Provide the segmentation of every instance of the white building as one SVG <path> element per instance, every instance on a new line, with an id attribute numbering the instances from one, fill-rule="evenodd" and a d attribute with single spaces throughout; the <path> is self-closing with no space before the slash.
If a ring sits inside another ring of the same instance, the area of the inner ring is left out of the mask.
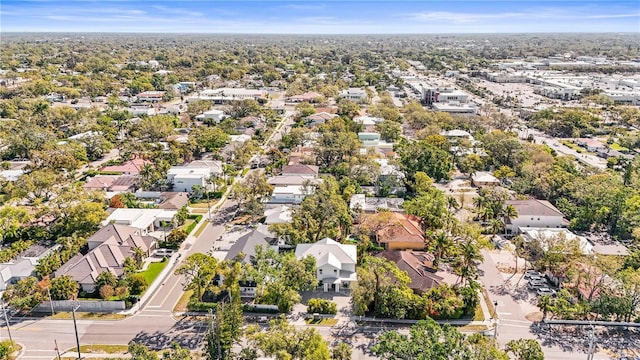
<path id="1" fill-rule="evenodd" d="M 568 222 L 560 211 L 547 201 L 532 199 L 530 200 L 516 200 L 506 201 L 504 205 L 512 205 L 517 212 L 518 217 L 512 218 L 508 218 L 506 228 L 508 233 L 517 234 L 523 228 L 563 228 L 568 226 Z"/>
<path id="2" fill-rule="evenodd" d="M 208 120 L 212 120 L 217 123 L 221 121 L 226 117 L 224 111 L 215 109 L 214 109 L 203 112 L 202 114 L 196 116 L 196 119 L 202 121 Z"/>
<path id="3" fill-rule="evenodd" d="M 357 281 L 356 267 L 357 261 L 357 247 L 354 245 L 349 245 L 341 244 L 329 238 L 326 238 L 313 244 L 298 244 L 296 248 L 295 255 L 297 259 L 302 259 L 308 256 L 313 256 L 316 260 L 316 274 L 318 279 L 323 285 L 325 292 L 332 288 L 338 293 L 342 284 Z"/>
<path id="4" fill-rule="evenodd" d="M 521 228 L 521 232 L 526 242 L 527 241 L 532 241 L 537 240 L 541 241 L 541 245 L 543 250 L 547 251 L 554 241 L 558 241 L 562 236 L 565 240 L 572 241 L 577 241 L 580 249 L 584 255 L 593 254 L 593 246 L 585 237 L 579 236 L 568 230 L 563 228 L 558 229 L 544 228 Z"/>
<path id="5" fill-rule="evenodd" d="M 629 92 L 615 91 L 608 91 L 603 94 L 608 97 L 612 100 L 617 104 L 626 105 L 640 106 L 640 91 Z"/>
<path id="6" fill-rule="evenodd" d="M 111 223 L 130 226 L 139 230 L 143 236 L 159 228 L 163 227 L 163 223 L 172 223 L 177 213 L 175 210 L 151 209 L 118 208 L 111 213 L 106 220 L 102 222 L 102 226 L 105 226 Z"/>
<path id="7" fill-rule="evenodd" d="M 281 204 L 300 204 L 302 201 L 308 194 L 306 191 L 310 191 L 310 189 L 305 189 L 305 186 L 301 185 L 287 185 L 283 186 L 275 186 L 271 196 L 270 203 Z"/>
<path id="8" fill-rule="evenodd" d="M 157 102 L 161 101 L 165 93 L 165 91 L 147 91 L 139 93 L 136 97 L 137 101 L 142 102 Z"/>
<path id="9" fill-rule="evenodd" d="M 342 91 L 341 94 L 342 97 L 348 100 L 356 102 L 365 102 L 367 99 L 367 91 L 361 88 L 350 88 Z"/>
<path id="10" fill-rule="evenodd" d="M 169 169 L 167 173 L 167 182 L 173 184 L 173 191 L 180 192 L 192 192 L 192 188 L 197 185 L 199 186 L 206 187 L 207 181 L 211 174 L 209 167 L 174 166 Z"/>

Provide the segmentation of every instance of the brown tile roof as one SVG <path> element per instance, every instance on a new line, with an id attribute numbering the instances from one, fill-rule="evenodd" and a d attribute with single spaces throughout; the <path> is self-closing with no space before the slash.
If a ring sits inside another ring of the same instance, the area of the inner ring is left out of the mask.
<path id="1" fill-rule="evenodd" d="M 188 197 L 187 193 L 181 192 L 164 192 L 159 196 L 164 199 L 162 203 L 158 205 L 158 208 L 168 210 L 177 210 L 188 204 Z"/>
<path id="2" fill-rule="evenodd" d="M 111 172 L 116 172 L 132 174 L 138 174 L 142 168 L 146 163 L 151 164 L 153 162 L 139 158 L 136 158 L 125 162 L 121 165 L 116 165 L 103 167 L 100 171 Z"/>
<path id="3" fill-rule="evenodd" d="M 443 284 L 444 279 L 436 274 L 433 268 L 433 262 L 434 258 L 432 254 L 420 251 L 408 251 L 386 250 L 375 256 L 384 258 L 397 264 L 399 269 L 406 272 L 411 280 L 410 288 L 417 292 L 424 292 L 432 288 Z"/>
<path id="4" fill-rule="evenodd" d="M 519 216 L 525 215 L 526 216 L 536 215 L 539 216 L 565 216 L 558 209 L 549 202 L 545 200 L 530 199 L 526 200 L 514 200 L 506 201 L 505 204 L 514 206 Z"/>
<path id="5" fill-rule="evenodd" d="M 318 166 L 313 165 L 299 164 L 293 165 L 286 165 L 282 167 L 282 174 L 297 175 L 318 175 L 319 170 Z"/>
<path id="6" fill-rule="evenodd" d="M 156 239 L 150 236 L 140 236 L 137 229 L 127 226 L 115 224 L 109 224 L 95 233 L 92 237 L 88 239 L 89 243 L 98 244 L 84 256 L 80 254 L 75 256 L 56 271 L 57 275 L 65 274 L 70 275 L 73 279 L 81 284 L 93 284 L 100 273 L 107 271 L 119 277 L 124 271 L 124 259 L 132 256 L 135 247 L 139 247 L 146 253 L 148 253 Z"/>
<path id="7" fill-rule="evenodd" d="M 424 243 L 424 233 L 416 217 L 411 215 L 397 213 L 393 213 L 393 217 L 389 225 L 383 228 L 377 232 L 378 243 L 407 242 Z"/>

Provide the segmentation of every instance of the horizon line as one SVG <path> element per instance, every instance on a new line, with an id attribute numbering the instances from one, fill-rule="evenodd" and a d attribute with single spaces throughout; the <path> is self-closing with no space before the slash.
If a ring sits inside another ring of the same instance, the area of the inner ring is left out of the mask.
<path id="1" fill-rule="evenodd" d="M 377 35 L 395 36 L 398 35 L 506 35 L 511 34 L 515 35 L 530 34 L 623 34 L 636 35 L 640 36 L 640 32 L 630 31 L 603 31 L 591 32 L 569 31 L 540 31 L 518 32 L 444 32 L 440 33 L 436 32 L 394 33 L 294 33 L 287 33 L 267 32 L 263 33 L 255 32 L 251 33 L 235 32 L 154 32 L 132 31 L 66 31 L 62 30 L 40 31 L 4 31 L 0 30 L 0 35 L 29 34 L 129 34 L 152 35 L 160 34 L 179 35 L 294 35 L 304 35 L 327 36 L 338 35 L 342 36 L 347 35 L 360 35 L 364 36 Z"/>

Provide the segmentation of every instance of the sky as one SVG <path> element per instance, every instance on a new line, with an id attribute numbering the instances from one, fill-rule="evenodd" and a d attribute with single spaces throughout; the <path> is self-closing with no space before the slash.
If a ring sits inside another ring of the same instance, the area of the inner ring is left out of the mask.
<path id="1" fill-rule="evenodd" d="M 493 33 L 568 32 L 640 32 L 640 1 L 599 0 L 547 1 L 463 1 L 453 0 L 373 1 L 344 1 L 340 0 L 318 1 L 271 1 L 267 0 L 239 1 L 186 0 L 178 1 L 128 0 L 81 1 L 77 0 L 32 0 L 28 1 L 0 0 L 0 32 L 133 32 L 156 33 L 239 33 L 290 34 L 370 34 Z"/>

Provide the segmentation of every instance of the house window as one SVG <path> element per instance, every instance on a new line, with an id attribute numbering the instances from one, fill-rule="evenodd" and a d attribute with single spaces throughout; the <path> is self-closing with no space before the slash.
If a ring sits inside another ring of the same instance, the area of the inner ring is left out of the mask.
<path id="1" fill-rule="evenodd" d="M 321 269 L 318 270 L 319 274 L 322 274 L 323 270 Z"/>
<path id="2" fill-rule="evenodd" d="M 532 221 L 535 219 L 532 217 L 531 220 Z"/>
<path id="3" fill-rule="evenodd" d="M 337 273 L 337 269 L 334 269 L 334 273 Z"/>

